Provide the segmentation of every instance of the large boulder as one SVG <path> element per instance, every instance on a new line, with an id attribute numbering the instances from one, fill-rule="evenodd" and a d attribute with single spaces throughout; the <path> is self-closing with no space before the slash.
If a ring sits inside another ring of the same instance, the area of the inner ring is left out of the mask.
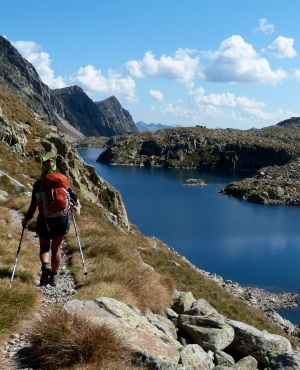
<path id="1" fill-rule="evenodd" d="M 229 367 L 235 364 L 234 358 L 230 355 L 225 352 L 219 350 L 214 352 L 214 363 L 217 365 L 227 366 Z"/>
<path id="2" fill-rule="evenodd" d="M 268 355 L 270 363 L 269 364 L 268 369 L 271 370 L 299 370 L 300 368 L 300 352 L 292 352 L 291 351 L 280 354 L 274 352 L 270 352 Z"/>
<path id="3" fill-rule="evenodd" d="M 178 292 L 178 293 L 175 298 L 174 301 L 172 308 L 176 313 L 181 314 L 190 309 L 192 305 L 196 300 L 191 292 Z"/>
<path id="4" fill-rule="evenodd" d="M 265 331 L 261 331 L 252 326 L 238 321 L 232 320 L 226 320 L 227 324 L 231 326 L 234 330 L 234 340 L 230 343 L 229 348 L 243 355 L 250 355 L 257 359 L 261 364 L 268 365 L 269 361 L 267 356 L 268 352 L 273 351 L 281 354 L 287 351 L 291 351 L 291 343 L 285 338 L 281 336 L 269 333 Z"/>
<path id="5" fill-rule="evenodd" d="M 238 361 L 237 363 L 231 366 L 219 365 L 214 368 L 214 370 L 225 370 L 229 369 L 234 370 L 255 370 L 257 369 L 257 365 L 258 363 L 256 359 L 251 356 L 247 356 Z"/>
<path id="6" fill-rule="evenodd" d="M 178 328 L 185 332 L 195 343 L 200 345 L 203 349 L 215 351 L 216 350 L 221 350 L 227 347 L 234 339 L 234 332 L 233 328 L 222 320 L 209 316 L 192 316 L 183 314 L 178 316 L 177 325 L 178 323 Z"/>
<path id="7" fill-rule="evenodd" d="M 63 308 L 68 312 L 73 314 L 82 315 L 90 320 L 96 325 L 102 324 L 106 325 L 116 332 L 129 347 L 136 361 L 153 369 L 157 369 L 176 370 L 180 356 L 178 350 L 182 347 L 180 343 L 166 335 L 160 330 L 149 322 L 146 317 L 140 314 L 137 310 L 133 310 L 125 304 L 112 298 L 101 297 L 93 301 L 87 301 L 73 300 L 66 303 Z"/>
<path id="8" fill-rule="evenodd" d="M 189 310 L 185 311 L 185 314 L 190 315 L 200 316 L 204 315 L 207 316 L 211 316 L 220 319 L 225 319 L 223 318 L 225 317 L 218 313 L 218 311 L 205 300 L 201 298 L 193 302 L 191 307 Z"/>
<path id="9" fill-rule="evenodd" d="M 215 366 L 212 359 L 199 345 L 195 344 L 191 344 L 184 347 L 180 350 L 180 359 L 179 364 L 183 366 L 181 367 L 185 370 L 209 370 L 214 368 Z"/>
<path id="10" fill-rule="evenodd" d="M 177 330 L 175 326 L 172 321 L 168 319 L 168 318 L 158 314 L 155 314 L 150 311 L 148 311 L 145 315 L 145 316 L 149 321 L 149 322 L 160 330 L 169 337 L 173 339 L 177 340 Z"/>

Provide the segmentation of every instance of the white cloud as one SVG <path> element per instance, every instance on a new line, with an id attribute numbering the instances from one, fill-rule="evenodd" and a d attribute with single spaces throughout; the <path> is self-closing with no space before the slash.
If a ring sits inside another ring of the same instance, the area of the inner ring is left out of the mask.
<path id="1" fill-rule="evenodd" d="M 221 82 L 226 83 L 230 82 L 245 83 L 253 83 L 274 84 L 278 83 L 287 77 L 287 73 L 281 69 L 274 71 L 272 71 L 268 62 L 266 59 L 259 56 L 250 44 L 246 43 L 242 37 L 238 35 L 234 35 L 229 38 L 224 40 L 217 51 L 213 52 L 209 52 L 204 54 L 212 60 L 211 64 L 204 68 L 203 71 L 206 81 L 213 82 Z"/>
<path id="2" fill-rule="evenodd" d="M 283 111 L 282 109 L 272 112 L 266 111 L 266 106 L 264 102 L 257 101 L 244 96 L 237 96 L 231 93 L 211 94 L 205 95 L 205 90 L 201 87 L 189 93 L 190 101 L 189 109 L 179 104 L 165 104 L 159 109 L 163 113 L 172 116 L 177 120 L 181 119 L 183 122 L 188 121 L 190 126 L 192 121 L 195 126 L 196 124 L 207 125 L 208 121 L 210 127 L 233 127 L 237 126 L 238 128 L 263 127 L 267 125 L 275 124 L 291 116 L 298 116 L 300 112 Z"/>
<path id="3" fill-rule="evenodd" d="M 173 117 L 180 118 L 190 119 L 192 117 L 193 113 L 194 112 L 190 109 L 177 106 L 172 105 L 174 104 L 169 103 L 160 108 L 162 113 L 166 113 L 172 115 Z"/>
<path id="4" fill-rule="evenodd" d="M 172 80 L 176 80 L 189 86 L 193 86 L 193 81 L 197 73 L 199 60 L 198 58 L 193 58 L 189 55 L 195 54 L 195 50 L 187 49 L 178 49 L 175 53 L 174 57 L 163 55 L 158 59 L 156 59 L 154 54 L 150 51 L 146 52 L 142 60 L 138 61 L 134 60 L 127 62 L 126 66 L 129 72 L 132 76 L 141 78 L 150 77 L 163 77 Z"/>
<path id="5" fill-rule="evenodd" d="M 164 98 L 164 96 L 162 92 L 158 90 L 154 90 L 150 89 L 149 91 L 149 95 L 153 98 L 158 101 L 162 101 Z"/>
<path id="6" fill-rule="evenodd" d="M 77 84 L 85 90 L 87 94 L 92 95 L 99 93 L 104 93 L 109 95 L 124 96 L 128 102 L 133 103 L 137 102 L 139 100 L 135 94 L 135 82 L 130 76 L 122 78 L 120 74 L 111 70 L 109 70 L 108 78 L 103 76 L 101 70 L 96 70 L 93 66 L 89 65 L 88 66 L 79 68 L 75 75 L 72 76 L 71 79 L 73 83 Z"/>
<path id="7" fill-rule="evenodd" d="M 51 60 L 49 54 L 43 52 L 41 46 L 34 42 L 30 41 L 17 41 L 11 43 L 19 52 L 24 58 L 34 66 L 42 81 L 52 89 L 65 87 L 66 85 L 62 76 L 54 77 L 54 72 L 51 68 Z"/>
<path id="8" fill-rule="evenodd" d="M 300 69 L 295 69 L 294 76 L 299 82 L 300 80 Z"/>
<path id="9" fill-rule="evenodd" d="M 256 31 L 261 32 L 267 34 L 272 34 L 275 30 L 275 26 L 273 24 L 269 24 L 267 19 L 265 18 L 261 18 L 263 19 L 259 19 L 259 24 L 257 28 L 256 27 Z"/>
<path id="10" fill-rule="evenodd" d="M 230 107 L 235 108 L 237 107 L 242 108 L 262 108 L 265 104 L 262 102 L 258 102 L 254 100 L 250 99 L 246 97 L 238 97 L 231 93 L 227 93 L 213 94 L 205 95 L 205 90 L 201 87 L 194 91 L 189 94 L 192 101 L 196 106 L 200 105 L 205 104 L 216 106 Z"/>
<path id="11" fill-rule="evenodd" d="M 276 38 L 276 40 L 271 43 L 266 49 L 262 49 L 262 51 L 267 53 L 277 58 L 292 58 L 296 57 L 297 53 L 293 46 L 294 44 L 294 39 L 292 38 L 288 38 L 281 36 L 280 36 Z"/>

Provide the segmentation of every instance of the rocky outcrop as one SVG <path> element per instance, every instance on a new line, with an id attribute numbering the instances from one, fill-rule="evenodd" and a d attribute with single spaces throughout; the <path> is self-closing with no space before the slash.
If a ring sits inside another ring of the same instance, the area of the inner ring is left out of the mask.
<path id="1" fill-rule="evenodd" d="M 7 143 L 11 150 L 15 152 L 20 154 L 20 153 L 24 152 L 26 145 L 27 141 L 26 134 L 30 133 L 29 127 L 24 123 L 20 123 L 16 124 L 15 122 L 10 122 L 4 114 L 0 105 L 0 141 Z"/>
<path id="2" fill-rule="evenodd" d="M 10 150 L 16 153 L 26 162 L 27 159 L 34 158 L 39 164 L 42 155 L 46 152 L 52 151 L 58 154 L 57 164 L 61 172 L 67 175 L 72 185 L 76 187 L 86 198 L 102 207 L 104 213 L 111 222 L 125 230 L 129 230 L 130 226 L 124 204 L 120 193 L 111 185 L 102 178 L 96 174 L 94 167 L 86 164 L 71 143 L 65 140 L 57 131 L 56 127 L 53 127 L 45 125 L 44 129 L 46 133 L 43 138 L 37 138 L 34 143 L 30 142 L 30 149 L 27 149 L 27 138 L 31 133 L 30 126 L 23 123 L 11 122 L 2 112 L 0 106 L 0 141 L 5 142 Z M 22 184 L 16 190 L 20 193 L 24 192 L 26 187 Z M 15 180 L 7 176 L 8 180 L 15 183 Z"/>
<path id="3" fill-rule="evenodd" d="M 170 167 L 175 168 L 186 168 L 234 170 L 241 169 L 258 169 L 264 166 L 282 165 L 287 163 L 291 159 L 293 154 L 290 147 L 279 138 L 275 143 L 267 139 L 262 132 L 260 136 L 249 131 L 233 130 L 211 130 L 201 127 L 191 127 L 189 128 L 183 128 L 169 129 L 153 132 L 148 132 L 131 135 L 125 135 L 121 137 L 115 137 L 107 142 L 108 148 L 99 156 L 98 161 L 104 163 L 115 165 L 124 165 Z"/>
<path id="4" fill-rule="evenodd" d="M 69 313 L 86 317 L 96 325 L 105 324 L 117 332 L 131 350 L 135 363 L 146 368 L 153 369 L 195 370 L 200 369 L 235 369 L 246 370 L 266 367 L 270 369 L 297 369 L 297 364 L 299 364 L 300 352 L 291 350 L 291 344 L 286 338 L 259 330 L 249 325 L 236 321 L 227 319 L 221 315 L 203 299 L 195 300 L 190 292 L 178 292 L 172 309 L 179 309 L 176 313 L 169 308 L 159 314 L 154 314 L 150 312 L 142 313 L 135 307 L 130 307 L 123 303 L 112 298 L 102 297 L 92 301 L 82 301 L 75 299 L 66 303 L 63 308 Z M 181 313 L 184 306 L 182 302 L 190 301 L 186 305 L 189 309 Z M 177 314 L 177 321 L 173 320 Z"/>
<path id="5" fill-rule="evenodd" d="M 254 177 L 245 179 L 239 182 L 234 182 L 229 184 L 221 190 L 223 194 L 239 198 L 251 202 L 262 204 L 270 204 L 293 205 L 300 206 L 300 159 L 296 159 L 283 166 L 276 166 L 261 168 Z"/>

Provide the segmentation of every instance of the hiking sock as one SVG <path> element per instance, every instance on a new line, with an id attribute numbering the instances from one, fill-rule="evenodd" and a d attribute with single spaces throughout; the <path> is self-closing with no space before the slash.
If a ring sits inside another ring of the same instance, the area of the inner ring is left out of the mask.
<path id="1" fill-rule="evenodd" d="M 49 263 L 45 262 L 43 262 L 42 265 L 42 270 L 47 269 L 47 270 L 51 270 L 50 265 Z"/>

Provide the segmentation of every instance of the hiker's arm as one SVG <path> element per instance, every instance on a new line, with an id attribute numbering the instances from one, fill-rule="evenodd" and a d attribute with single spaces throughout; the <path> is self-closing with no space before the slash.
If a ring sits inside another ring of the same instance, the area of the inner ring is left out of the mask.
<path id="1" fill-rule="evenodd" d="M 37 180 L 34 184 L 32 192 L 31 201 L 30 205 L 23 221 L 22 220 L 22 225 L 25 226 L 27 225 L 28 221 L 32 219 L 37 207 L 36 192 L 40 191 L 40 182 L 38 181 Z"/>

